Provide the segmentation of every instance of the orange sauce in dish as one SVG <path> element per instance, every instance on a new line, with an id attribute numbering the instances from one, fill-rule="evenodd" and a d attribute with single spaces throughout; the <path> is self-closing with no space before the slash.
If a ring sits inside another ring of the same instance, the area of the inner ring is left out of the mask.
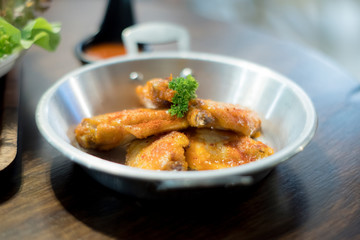
<path id="1" fill-rule="evenodd" d="M 85 49 L 85 54 L 90 58 L 99 60 L 100 59 L 105 59 L 117 56 L 126 54 L 126 50 L 122 43 L 100 43 L 89 47 Z"/>

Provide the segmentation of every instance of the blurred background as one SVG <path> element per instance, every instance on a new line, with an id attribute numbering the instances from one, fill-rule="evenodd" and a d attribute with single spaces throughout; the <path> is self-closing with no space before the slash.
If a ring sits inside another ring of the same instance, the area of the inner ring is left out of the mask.
<path id="1" fill-rule="evenodd" d="M 302 46 L 330 59 L 360 82 L 360 0 L 228 0 L 131 0 L 136 22 L 155 21 L 179 20 L 185 27 L 190 29 L 194 51 L 210 51 L 196 42 L 197 36 L 208 33 L 203 33 L 201 27 L 208 27 L 209 23 L 214 26 L 213 35 L 207 35 L 209 43 L 213 45 L 212 52 L 235 56 L 249 56 L 249 60 L 254 60 L 256 54 L 260 55 L 261 49 L 248 49 L 247 53 L 234 51 L 230 52 L 224 51 L 219 44 L 211 39 L 214 35 L 222 34 L 226 40 L 227 44 L 247 44 L 256 40 L 260 33 L 270 39 L 276 39 L 290 44 Z M 31 1 L 40 9 L 46 9 L 45 17 L 50 16 L 50 21 L 58 21 L 62 23 L 64 32 L 73 25 L 77 26 L 79 31 L 62 40 L 59 51 L 55 54 L 64 54 L 73 49 L 75 44 L 97 31 L 103 17 L 107 3 L 105 0 L 64 0 L 60 1 L 42 0 L 24 0 L 28 5 Z M 79 16 L 79 21 L 75 22 L 57 13 L 62 11 L 66 11 Z M 0 3 L 15 2 L 17 0 L 0 0 Z M 230 33 L 225 31 L 223 26 L 234 31 Z M 152 17 L 144 13 L 149 11 L 153 12 Z M 196 31 L 192 30 L 196 21 Z M 187 9 L 186 13 L 178 9 Z M 248 39 L 243 39 L 242 36 L 248 36 Z M 69 62 L 75 60 L 69 58 Z M 64 72 L 58 72 L 60 76 Z M 69 8 L 70 2 L 73 7 Z"/>
<path id="2" fill-rule="evenodd" d="M 190 9 L 205 18 L 223 22 L 243 24 L 279 39 L 301 45 L 319 52 L 330 58 L 359 81 L 360 81 L 360 1 L 358 0 L 257 0 L 187 0 Z"/>

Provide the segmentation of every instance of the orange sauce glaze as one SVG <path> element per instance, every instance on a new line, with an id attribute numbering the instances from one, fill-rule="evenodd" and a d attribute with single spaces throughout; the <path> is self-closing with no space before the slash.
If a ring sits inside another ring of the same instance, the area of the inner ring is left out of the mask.
<path id="1" fill-rule="evenodd" d="M 89 47 L 85 49 L 85 54 L 89 57 L 95 59 L 105 59 L 121 55 L 124 55 L 126 52 L 125 47 L 120 43 L 100 43 Z"/>

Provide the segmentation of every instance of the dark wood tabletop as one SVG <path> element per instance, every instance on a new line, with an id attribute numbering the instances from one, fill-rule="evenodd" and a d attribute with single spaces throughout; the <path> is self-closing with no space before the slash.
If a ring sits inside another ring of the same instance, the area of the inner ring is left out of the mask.
<path id="1" fill-rule="evenodd" d="M 0 172 L 0 239 L 360 239 L 360 84 L 331 61 L 315 51 L 275 39 L 243 25 L 227 23 L 203 18 L 192 11 L 188 1 L 164 0 L 134 1 L 134 11 L 137 22 L 160 20 L 181 24 L 189 30 L 191 37 L 191 47 L 193 51 L 214 53 L 248 60 L 268 67 L 290 78 L 303 88 L 313 101 L 318 115 L 318 127 L 315 137 L 304 150 L 289 160 L 278 165 L 264 180 L 248 189 L 204 198 L 169 200 L 146 200 L 123 195 L 108 189 L 94 180 L 80 167 L 65 157 L 48 143 L 40 134 L 35 124 L 35 110 L 41 95 L 63 75 L 81 66 L 74 54 L 74 47 L 80 41 L 97 31 L 104 11 L 105 1 L 68 0 L 64 1 L 54 1 L 51 7 L 44 15 L 48 20 L 62 22 L 62 41 L 56 52 L 50 53 L 35 46 L 26 52 L 21 61 L 15 69 L 20 84 L 19 138 L 17 156 L 9 166 Z"/>

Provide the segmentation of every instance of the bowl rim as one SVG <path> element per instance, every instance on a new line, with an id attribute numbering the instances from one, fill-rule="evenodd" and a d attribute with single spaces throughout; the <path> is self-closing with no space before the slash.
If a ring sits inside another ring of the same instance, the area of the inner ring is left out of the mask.
<path id="1" fill-rule="evenodd" d="M 11 70 L 14 65 L 16 61 L 20 56 L 20 54 L 19 52 L 15 52 L 2 58 L 0 58 L 0 77 L 4 76 L 6 74 Z"/>
<path id="2" fill-rule="evenodd" d="M 144 53 L 133 56 L 121 56 L 97 62 L 82 66 L 70 72 L 59 79 L 44 93 L 39 102 L 36 109 L 35 119 L 38 129 L 45 139 L 54 147 L 71 160 L 89 169 L 98 171 L 112 175 L 141 180 L 155 180 L 159 181 L 170 180 L 206 180 L 210 178 L 222 178 L 236 175 L 241 176 L 246 176 L 269 169 L 290 158 L 304 149 L 309 143 L 315 134 L 317 127 L 317 115 L 313 104 L 310 98 L 301 87 L 286 77 L 266 67 L 242 59 L 208 53 L 192 52 L 156 52 L 152 53 Z M 218 62 L 223 64 L 227 64 L 245 67 L 249 70 L 260 71 L 265 75 L 269 75 L 277 81 L 290 87 L 299 97 L 307 113 L 305 126 L 299 137 L 290 144 L 268 157 L 246 164 L 235 167 L 215 170 L 195 171 L 188 171 L 180 172 L 148 170 L 130 167 L 91 155 L 77 148 L 59 137 L 51 127 L 47 120 L 47 116 L 49 109 L 49 100 L 61 85 L 70 79 L 75 77 L 84 72 L 94 70 L 105 66 L 127 62 L 143 60 L 168 59 L 186 59 Z"/>

